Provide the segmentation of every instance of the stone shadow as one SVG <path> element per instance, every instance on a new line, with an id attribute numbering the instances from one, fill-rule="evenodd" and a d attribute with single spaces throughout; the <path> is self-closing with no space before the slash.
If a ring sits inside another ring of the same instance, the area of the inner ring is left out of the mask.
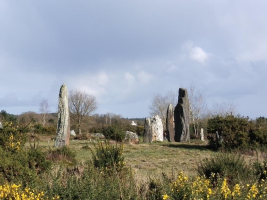
<path id="1" fill-rule="evenodd" d="M 174 143 L 169 143 L 171 144 L 164 144 L 160 145 L 163 146 L 173 148 L 178 148 L 191 150 L 190 149 L 194 150 L 192 149 L 201 150 L 210 150 L 210 148 L 208 148 L 208 145 L 196 144 L 187 144 L 181 143 L 183 144 L 177 143 L 178 144 Z"/>

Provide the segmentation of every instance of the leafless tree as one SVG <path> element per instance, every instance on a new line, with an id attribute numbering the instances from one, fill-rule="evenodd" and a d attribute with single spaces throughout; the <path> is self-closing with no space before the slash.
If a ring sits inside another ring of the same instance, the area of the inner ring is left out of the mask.
<path id="1" fill-rule="evenodd" d="M 23 126 L 25 126 L 30 124 L 34 125 L 33 124 L 37 123 L 39 116 L 38 114 L 32 111 L 27 111 L 29 112 L 25 112 L 18 116 L 18 122 Z"/>
<path id="2" fill-rule="evenodd" d="M 237 114 L 237 110 L 236 107 L 234 103 L 225 101 L 225 102 L 216 103 L 214 104 L 212 109 L 209 111 L 210 115 L 218 115 L 222 116 L 231 115 L 235 115 Z"/>
<path id="3" fill-rule="evenodd" d="M 192 123 L 194 128 L 194 132 L 196 136 L 198 135 L 200 128 L 199 126 L 200 118 L 205 115 L 205 114 L 207 110 L 207 106 L 204 93 L 205 92 L 200 89 L 196 88 L 196 87 L 192 82 L 191 85 L 189 87 L 189 97 L 191 116 L 191 121 Z"/>
<path id="4" fill-rule="evenodd" d="M 106 124 L 111 124 L 111 121 L 114 116 L 114 114 L 112 113 L 106 113 L 105 116 L 105 120 Z"/>
<path id="5" fill-rule="evenodd" d="M 79 134 L 81 134 L 81 125 L 85 118 L 90 115 L 93 111 L 95 111 L 97 107 L 96 98 L 92 95 L 90 95 L 82 91 L 76 90 L 72 90 L 69 94 L 69 107 L 72 120 L 77 124 L 78 128 Z"/>
<path id="6" fill-rule="evenodd" d="M 48 100 L 46 99 L 42 99 L 41 103 L 40 101 L 40 106 L 39 110 L 41 114 L 42 118 L 42 123 L 44 127 L 46 123 L 46 117 L 49 112 L 49 107 Z"/>
<path id="7" fill-rule="evenodd" d="M 171 104 L 175 107 L 176 106 L 178 97 L 174 92 L 170 91 L 165 94 L 167 95 L 162 95 L 158 93 L 153 95 L 152 102 L 150 108 L 150 114 L 151 116 L 158 115 L 162 120 L 162 122 L 165 129 L 166 125 L 166 117 L 168 105 Z"/>

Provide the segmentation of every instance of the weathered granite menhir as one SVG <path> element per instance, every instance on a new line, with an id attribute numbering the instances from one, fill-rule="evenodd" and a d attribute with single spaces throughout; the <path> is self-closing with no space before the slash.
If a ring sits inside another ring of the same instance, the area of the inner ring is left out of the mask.
<path id="1" fill-rule="evenodd" d="M 146 118 L 145 121 L 144 130 L 145 128 L 144 133 L 144 143 L 151 143 L 152 141 L 152 133 L 151 126 L 151 122 L 150 118 Z"/>
<path id="2" fill-rule="evenodd" d="M 174 114 L 173 105 L 171 104 L 169 104 L 167 110 L 166 125 L 167 133 L 166 131 L 166 136 L 168 140 L 168 141 L 173 142 L 174 142 Z"/>
<path id="3" fill-rule="evenodd" d="M 163 141 L 163 124 L 161 119 L 158 115 L 151 117 L 151 121 L 152 137 L 152 141 Z"/>
<path id="4" fill-rule="evenodd" d="M 56 134 L 55 147 L 63 147 L 61 146 L 69 145 L 70 131 L 70 119 L 68 101 L 68 90 L 66 85 L 64 84 L 63 84 L 60 89 L 59 95 L 58 114 L 57 132 Z"/>
<path id="5" fill-rule="evenodd" d="M 174 140 L 177 142 L 189 141 L 190 140 L 189 125 L 189 117 L 190 111 L 189 106 L 189 102 L 187 90 L 182 88 L 179 88 L 178 104 L 176 106 L 174 112 L 175 130 L 175 135 Z"/>
<path id="6" fill-rule="evenodd" d="M 150 143 L 154 141 L 163 141 L 163 126 L 162 121 L 158 115 L 157 115 L 150 118 L 146 118 L 145 122 L 145 126 L 144 141 L 146 143 Z"/>
<path id="7" fill-rule="evenodd" d="M 202 128 L 201 127 L 200 131 L 201 129 L 200 134 L 201 141 L 205 141 L 204 136 L 204 129 Z"/>

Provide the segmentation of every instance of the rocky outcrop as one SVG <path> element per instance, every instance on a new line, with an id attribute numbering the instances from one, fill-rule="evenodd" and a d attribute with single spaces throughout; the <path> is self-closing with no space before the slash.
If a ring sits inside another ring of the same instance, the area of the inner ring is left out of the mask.
<path id="1" fill-rule="evenodd" d="M 189 125 L 189 116 L 190 112 L 189 107 L 189 101 L 188 97 L 187 90 L 182 88 L 179 88 L 178 104 L 176 106 L 174 112 L 175 130 L 175 135 L 174 140 L 177 142 L 189 141 L 190 140 Z"/>
<path id="2" fill-rule="evenodd" d="M 138 135 L 135 133 L 130 131 L 126 131 L 125 140 L 126 141 L 133 144 L 137 144 L 139 141 Z"/>
<path id="3" fill-rule="evenodd" d="M 103 133 L 92 133 L 90 134 L 93 139 L 105 139 L 105 137 Z"/>
<path id="4" fill-rule="evenodd" d="M 174 142 L 174 114 L 173 105 L 171 104 L 170 103 L 167 109 L 166 122 L 166 138 L 169 140 L 167 141 Z"/>
<path id="5" fill-rule="evenodd" d="M 60 89 L 59 95 L 58 114 L 57 132 L 56 134 L 55 147 L 61 147 L 67 145 L 69 145 L 70 131 L 70 120 L 68 102 L 68 92 L 67 88 L 65 84 L 63 84 Z"/>

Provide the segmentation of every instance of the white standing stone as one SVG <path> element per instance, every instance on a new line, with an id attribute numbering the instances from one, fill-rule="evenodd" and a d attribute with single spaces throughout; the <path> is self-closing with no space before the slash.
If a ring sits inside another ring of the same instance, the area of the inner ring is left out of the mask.
<path id="1" fill-rule="evenodd" d="M 158 115 L 151 117 L 151 125 L 152 137 L 152 141 L 163 141 L 163 126 L 162 121 Z"/>
<path id="2" fill-rule="evenodd" d="M 205 141 L 204 136 L 204 129 L 202 127 L 200 133 L 201 141 Z"/>
<path id="3" fill-rule="evenodd" d="M 74 130 L 71 130 L 70 133 L 70 135 L 75 136 L 76 136 L 76 134 Z"/>

